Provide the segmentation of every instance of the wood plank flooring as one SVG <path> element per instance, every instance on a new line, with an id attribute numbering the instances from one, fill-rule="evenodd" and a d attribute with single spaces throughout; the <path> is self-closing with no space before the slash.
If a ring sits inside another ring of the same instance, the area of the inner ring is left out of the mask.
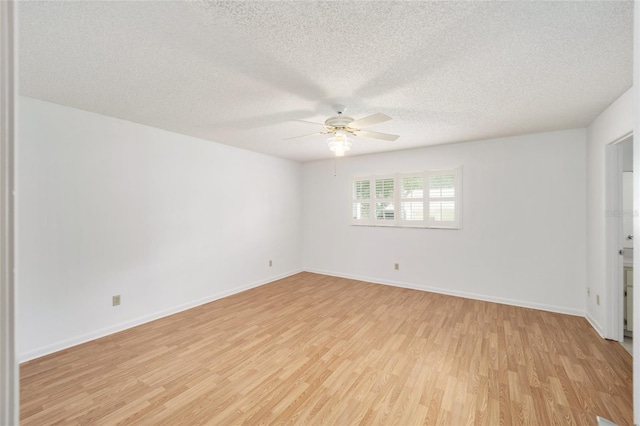
<path id="1" fill-rule="evenodd" d="M 595 424 L 596 414 L 622 425 L 632 425 L 632 358 L 617 342 L 603 341 L 583 318 L 306 273 L 300 274 L 26 363 L 21 366 L 21 421 L 23 425 L 76 424 L 210 425 L 247 424 L 373 424 L 400 425 Z"/>

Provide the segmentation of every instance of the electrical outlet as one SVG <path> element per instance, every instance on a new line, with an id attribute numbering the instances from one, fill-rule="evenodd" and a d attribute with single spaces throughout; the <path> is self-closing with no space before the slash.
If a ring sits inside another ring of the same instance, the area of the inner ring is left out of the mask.
<path id="1" fill-rule="evenodd" d="M 394 265 L 394 269 L 397 270 L 399 270 L 399 263 L 395 263 Z"/>
<path id="2" fill-rule="evenodd" d="M 600 305 L 600 295 L 597 295 L 596 297 L 596 301 L 597 305 Z"/>
<path id="3" fill-rule="evenodd" d="M 115 306 L 119 306 L 121 302 L 121 297 L 120 295 L 116 295 L 112 297 L 112 305 Z"/>
<path id="4" fill-rule="evenodd" d="M 590 296 L 590 288 L 587 288 L 587 294 L 589 298 Z"/>
<path id="5" fill-rule="evenodd" d="M 269 267 L 272 267 L 272 263 L 273 264 L 271 259 L 270 261 L 269 259 Z"/>

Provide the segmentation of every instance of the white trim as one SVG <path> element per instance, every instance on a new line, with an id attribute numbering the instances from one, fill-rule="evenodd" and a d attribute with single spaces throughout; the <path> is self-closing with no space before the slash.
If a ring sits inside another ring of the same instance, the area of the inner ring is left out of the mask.
<path id="1" fill-rule="evenodd" d="M 398 221 L 397 208 L 397 200 L 398 186 L 397 179 L 395 174 L 390 174 L 388 175 L 378 175 L 371 177 L 371 210 L 372 216 L 370 220 L 373 225 L 378 226 L 396 226 Z M 385 180 L 391 180 L 393 185 L 393 196 L 390 198 L 378 198 L 376 185 L 378 181 L 382 181 Z M 394 208 L 393 212 L 394 214 L 393 220 L 382 219 L 378 219 L 377 210 L 377 203 L 389 203 L 393 204 Z"/>
<path id="2" fill-rule="evenodd" d="M 304 267 L 304 271 L 319 274 L 362 281 L 366 282 L 429 292 L 477 300 L 533 309 L 583 317 L 585 316 L 585 311 L 573 308 L 538 303 L 512 299 L 492 296 L 461 291 L 457 291 L 441 287 L 425 285 L 418 285 L 411 283 L 389 280 L 382 280 L 378 278 L 339 273 L 337 272 Z"/>
<path id="3" fill-rule="evenodd" d="M 624 301 L 623 266 L 623 258 L 618 252 L 623 246 L 621 239 L 622 223 L 622 144 L 629 141 L 632 135 L 628 134 L 605 146 L 605 213 L 605 276 L 605 298 L 602 305 L 605 309 L 605 327 L 600 329 L 605 338 L 618 341 L 624 341 L 623 305 Z"/>
<path id="4" fill-rule="evenodd" d="M 282 279 L 296 274 L 303 271 L 299 269 L 258 281 L 230 290 L 220 292 L 155 313 L 147 315 L 89 333 L 81 335 L 19 354 L 17 359 L 21 363 L 77 345 L 84 343 L 140 325 L 165 317 L 214 301 L 226 297 Z"/>
<path id="5" fill-rule="evenodd" d="M 348 205 L 349 207 L 350 222 L 352 225 L 365 226 L 373 226 L 372 221 L 372 217 L 374 205 L 372 195 L 373 188 L 372 187 L 372 181 L 371 177 L 356 177 L 351 179 L 351 183 L 349 199 Z M 356 203 L 369 205 L 369 215 L 370 215 L 368 220 L 360 219 L 359 220 L 354 218 L 354 207 Z M 356 194 L 355 187 L 356 182 L 363 182 L 368 180 L 369 184 L 369 198 L 364 199 L 360 199 L 356 198 Z"/>
<path id="6" fill-rule="evenodd" d="M 605 338 L 605 335 L 604 335 L 602 326 L 588 313 L 586 313 L 585 316 L 586 319 L 599 335 L 603 338 Z"/>
<path id="7" fill-rule="evenodd" d="M 0 424 L 5 425 L 19 424 L 19 372 L 15 352 L 15 295 L 14 250 L 14 152 L 16 132 L 15 102 L 17 71 L 16 46 L 17 42 L 16 17 L 13 1 L 5 1 L 0 4 L 0 143 Z"/>
<path id="8" fill-rule="evenodd" d="M 606 145 L 615 145 L 619 143 L 623 142 L 627 139 L 633 136 L 634 132 L 633 131 L 629 131 L 608 144 Z"/>
<path id="9" fill-rule="evenodd" d="M 451 229 L 458 230 L 462 229 L 462 165 L 453 168 L 424 170 L 419 172 L 408 172 L 380 175 L 356 176 L 351 178 L 351 192 L 349 206 L 350 224 L 354 226 L 441 229 Z M 430 176 L 441 176 L 443 175 L 453 175 L 455 192 L 454 197 L 430 197 Z M 430 220 L 430 206 L 432 202 L 450 201 L 454 202 L 455 216 L 455 221 L 440 221 Z M 423 198 L 407 199 L 401 197 L 401 182 L 404 177 L 420 177 L 423 181 Z M 401 209 L 402 201 L 407 202 L 414 201 L 423 204 L 423 219 L 412 221 L 402 220 Z M 393 179 L 394 194 L 392 198 L 377 198 L 376 181 L 387 179 Z M 377 202 L 391 202 L 394 206 L 394 215 L 393 220 L 379 219 L 376 209 Z M 358 182 L 369 182 L 370 197 L 366 199 L 356 199 L 355 184 Z M 354 214 L 354 206 L 358 204 L 369 204 L 369 219 L 355 219 Z"/>
<path id="10" fill-rule="evenodd" d="M 604 337 L 614 340 L 619 340 L 622 333 L 617 328 L 617 317 L 621 315 L 616 299 L 618 283 L 622 278 L 622 257 L 617 253 L 621 246 L 619 239 L 621 220 L 617 216 L 621 207 L 621 179 L 619 163 L 619 145 L 613 143 L 605 146 L 605 264 L 605 299 L 603 305 L 605 309 L 605 322 Z"/>
<path id="11" fill-rule="evenodd" d="M 424 187 L 425 195 L 424 199 L 425 215 L 425 226 L 429 228 L 450 229 L 461 229 L 462 225 L 462 165 L 455 168 L 439 170 L 427 170 L 424 177 L 425 181 Z M 430 176 L 438 176 L 451 173 L 454 175 L 455 187 L 454 197 L 431 197 Z M 441 221 L 434 221 L 430 220 L 430 203 L 433 201 L 454 201 L 455 220 L 453 222 Z"/>
<path id="12" fill-rule="evenodd" d="M 419 220 L 402 220 L 402 214 L 399 214 L 397 220 L 397 226 L 402 227 L 419 227 L 424 228 L 426 224 L 425 218 L 428 213 L 428 208 L 426 203 L 427 191 L 426 187 L 427 183 L 425 180 L 425 172 L 417 172 L 415 173 L 403 173 L 397 174 L 397 186 L 396 203 L 398 208 L 398 212 L 402 212 L 402 204 L 408 202 L 416 202 L 422 204 L 423 212 L 423 219 Z M 422 197 L 418 198 L 406 198 L 402 197 L 403 181 L 406 178 L 418 178 L 422 180 Z"/>
<path id="13" fill-rule="evenodd" d="M 634 4 L 634 14 L 633 18 L 634 22 L 633 59 L 633 86 L 632 90 L 633 100 L 633 118 L 634 134 L 637 135 L 634 139 L 634 159 L 633 161 L 635 174 L 634 172 L 634 210 L 640 210 L 640 93 L 640 2 L 636 1 Z M 633 423 L 640 426 L 640 344 L 638 344 L 639 339 L 636 338 L 636 342 L 633 346 Z M 640 270 L 640 250 L 635 249 L 633 253 L 633 263 L 635 272 Z M 640 313 L 640 290 L 634 293 L 633 307 L 635 313 Z M 634 219 L 634 235 L 640 235 L 640 218 L 636 216 Z M 634 323 L 633 328 L 637 334 L 640 329 L 640 315 L 635 314 L 634 317 Z"/>

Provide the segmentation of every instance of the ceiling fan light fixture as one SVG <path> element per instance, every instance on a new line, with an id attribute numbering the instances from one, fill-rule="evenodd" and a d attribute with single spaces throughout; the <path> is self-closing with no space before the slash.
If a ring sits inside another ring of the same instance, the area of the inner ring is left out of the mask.
<path id="1" fill-rule="evenodd" d="M 345 152 L 350 150 L 352 145 L 351 140 L 349 139 L 344 131 L 337 131 L 335 134 L 327 139 L 327 143 L 331 151 L 335 153 L 336 157 L 344 156 Z"/>

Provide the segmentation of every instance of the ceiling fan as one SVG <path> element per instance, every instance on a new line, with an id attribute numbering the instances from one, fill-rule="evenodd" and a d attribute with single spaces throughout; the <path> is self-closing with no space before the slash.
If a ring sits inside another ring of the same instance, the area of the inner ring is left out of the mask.
<path id="1" fill-rule="evenodd" d="M 347 108 L 342 105 L 338 105 L 333 107 L 337 115 L 328 118 L 324 124 L 302 120 L 298 121 L 324 126 L 324 130 L 319 132 L 284 139 L 287 140 L 324 134 L 333 135 L 328 138 L 327 142 L 330 150 L 334 152 L 336 156 L 343 156 L 345 152 L 351 149 L 351 142 L 349 136 L 357 136 L 384 140 L 389 141 L 395 141 L 400 136 L 390 134 L 372 131 L 363 129 L 363 127 L 374 125 L 391 120 L 391 117 L 381 113 L 377 113 L 358 120 L 342 115 Z"/>

